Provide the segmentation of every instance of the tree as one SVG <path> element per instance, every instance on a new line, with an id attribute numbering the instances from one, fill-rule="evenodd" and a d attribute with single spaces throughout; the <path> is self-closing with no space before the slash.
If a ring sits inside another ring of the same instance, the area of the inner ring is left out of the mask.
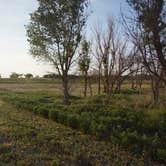
<path id="1" fill-rule="evenodd" d="M 101 27 L 99 25 L 98 23 L 98 25 L 94 27 L 94 34 L 95 38 L 93 42 L 92 53 L 93 56 L 95 61 L 95 67 L 97 72 L 98 73 L 94 75 L 97 75 L 98 87 L 98 95 L 102 94 L 101 93 L 101 89 L 102 77 L 102 62 L 103 56 L 101 52 L 100 46 L 99 42 L 100 44 L 101 36 Z"/>
<path id="2" fill-rule="evenodd" d="M 58 78 L 58 75 L 54 73 L 49 73 L 44 75 L 43 74 L 43 78 L 55 79 Z"/>
<path id="3" fill-rule="evenodd" d="M 159 90 L 161 86 L 163 81 L 166 82 L 166 48 L 166 18 L 165 1 L 163 0 L 127 0 L 128 3 L 133 10 L 132 16 L 130 15 L 127 19 L 123 17 L 125 28 L 128 32 L 127 33 L 134 45 L 138 48 L 140 55 L 142 55 L 143 63 L 144 66 L 148 72 L 151 78 L 152 84 L 152 88 L 153 92 L 154 100 L 157 103 L 159 100 Z"/>
<path id="4" fill-rule="evenodd" d="M 109 94 L 110 94 L 110 76 L 111 72 L 114 67 L 115 61 L 115 57 L 117 49 L 117 45 L 115 45 L 115 25 L 113 20 L 112 18 L 108 20 L 108 23 L 106 31 L 102 31 L 102 29 L 96 29 L 95 32 L 95 37 L 97 48 L 96 46 L 97 50 L 96 51 L 98 59 L 96 59 L 100 62 L 101 59 L 101 70 L 103 69 L 103 71 L 100 71 L 103 73 L 104 93 Z M 100 63 L 99 64 L 100 66 Z"/>
<path id="5" fill-rule="evenodd" d="M 11 79 L 19 79 L 17 78 L 22 77 L 23 74 L 20 74 L 13 72 L 10 76 Z"/>
<path id="6" fill-rule="evenodd" d="M 29 79 L 33 78 L 33 75 L 31 73 L 27 73 L 26 75 L 25 73 L 25 78 Z"/>
<path id="7" fill-rule="evenodd" d="M 136 14 L 136 20 L 142 28 L 144 31 L 145 36 L 146 34 L 146 42 L 148 43 L 150 42 L 153 46 L 156 52 L 157 58 L 161 65 L 164 71 L 166 72 L 166 54 L 165 56 L 166 50 L 166 11 L 165 0 L 127 0 L 128 4 L 133 8 Z"/>
<path id="8" fill-rule="evenodd" d="M 82 43 L 81 53 L 79 59 L 78 63 L 79 67 L 79 69 L 82 73 L 84 77 L 84 97 L 88 96 L 87 95 L 87 91 L 88 79 L 88 71 L 90 67 L 90 54 L 89 56 L 90 48 L 90 43 L 85 40 L 87 39 L 84 39 Z"/>
<path id="9" fill-rule="evenodd" d="M 80 42 L 82 37 L 81 33 L 86 23 L 87 18 L 87 14 L 86 10 L 89 4 L 88 0 L 48 0 L 50 1 L 42 0 L 38 0 L 39 4 L 38 8 L 31 16 L 31 21 L 27 28 L 27 32 L 28 40 L 30 44 L 30 50 L 31 54 L 35 57 L 49 62 L 54 65 L 58 72 L 61 77 L 63 85 L 64 101 L 65 104 L 69 104 L 68 75 L 70 69 L 75 55 Z"/>
<path id="10" fill-rule="evenodd" d="M 113 91 L 115 86 L 115 84 L 117 84 L 116 89 L 120 90 L 121 86 L 121 85 L 126 78 L 128 76 L 123 76 L 129 74 L 129 70 L 130 68 L 133 64 L 132 56 L 130 55 L 131 53 L 128 47 L 127 41 L 123 41 L 123 40 L 119 38 L 119 30 L 115 22 L 111 17 L 108 21 L 108 25 L 106 30 L 104 31 L 103 32 L 101 28 L 95 28 L 95 50 L 93 54 L 95 56 L 97 63 L 97 67 L 99 72 L 98 75 L 99 75 L 98 92 L 100 92 L 100 78 L 103 78 L 104 87 L 104 91 L 105 93 L 110 95 Z"/>
<path id="11" fill-rule="evenodd" d="M 132 46 L 131 49 L 129 49 L 127 41 L 123 42 L 122 41 L 120 42 L 119 40 L 119 43 L 117 47 L 118 48 L 117 50 L 115 63 L 114 67 L 115 66 L 113 71 L 115 72 L 113 73 L 112 74 L 112 79 L 111 84 L 112 82 L 112 87 L 113 89 L 116 83 L 115 91 L 116 90 L 120 91 L 121 89 L 122 84 L 124 81 L 124 80 L 128 78 L 128 76 L 132 74 L 131 68 L 135 65 L 134 60 L 135 60 L 135 56 L 134 56 L 136 52 Z"/>

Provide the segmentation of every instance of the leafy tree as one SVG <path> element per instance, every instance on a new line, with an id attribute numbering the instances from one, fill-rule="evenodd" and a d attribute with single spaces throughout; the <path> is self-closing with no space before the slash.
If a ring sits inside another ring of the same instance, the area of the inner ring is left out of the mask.
<path id="1" fill-rule="evenodd" d="M 74 60 L 74 57 L 82 37 L 81 33 L 86 23 L 87 18 L 87 14 L 86 10 L 89 4 L 88 0 L 67 0 L 69 1 L 63 0 L 38 0 L 39 4 L 38 8 L 31 16 L 31 21 L 27 27 L 27 32 L 28 40 L 30 44 L 30 50 L 31 54 L 35 57 L 49 62 L 55 66 L 58 72 L 61 77 L 63 83 L 64 101 L 65 105 L 69 103 L 68 76 L 69 71 Z"/>
<path id="2" fill-rule="evenodd" d="M 127 0 L 128 3 L 133 10 L 133 12 L 132 16 L 128 20 L 126 28 L 128 29 L 128 33 L 132 39 L 132 41 L 137 47 L 139 51 L 142 56 L 144 66 L 148 72 L 151 78 L 153 95 L 155 103 L 159 102 L 160 93 L 159 95 L 160 90 L 159 89 L 164 87 L 162 82 L 166 82 L 166 5 L 165 0 Z"/>
<path id="3" fill-rule="evenodd" d="M 89 56 L 90 48 L 90 43 L 88 42 L 84 39 L 82 43 L 81 53 L 80 55 L 78 65 L 79 63 L 79 69 L 82 73 L 84 77 L 84 83 L 85 81 L 84 88 L 84 97 L 88 96 L 87 95 L 87 91 L 88 77 L 88 72 L 90 65 L 90 54 Z"/>
<path id="4" fill-rule="evenodd" d="M 147 56 L 152 53 L 153 58 L 157 58 L 158 61 L 162 67 L 162 73 L 163 71 L 166 77 L 166 5 L 165 0 L 127 0 L 128 3 L 135 12 L 135 20 L 138 28 L 142 30 L 141 35 L 143 39 L 144 45 L 146 49 L 146 52 L 152 51 Z M 159 75 L 149 67 L 148 62 L 145 62 L 148 67 L 149 70 L 152 74 Z M 164 75 L 160 76 L 163 77 L 163 76 Z M 155 54 L 156 56 L 153 55 Z"/>
<path id="5" fill-rule="evenodd" d="M 25 78 L 29 79 L 33 78 L 33 75 L 31 73 L 27 73 L 26 75 L 25 73 Z"/>
<path id="6" fill-rule="evenodd" d="M 13 72 L 10 76 L 11 79 L 17 79 L 23 75 L 21 74 L 20 74 Z"/>
<path id="7" fill-rule="evenodd" d="M 43 78 L 49 78 L 54 79 L 58 78 L 58 75 L 54 73 L 50 73 L 43 75 Z"/>

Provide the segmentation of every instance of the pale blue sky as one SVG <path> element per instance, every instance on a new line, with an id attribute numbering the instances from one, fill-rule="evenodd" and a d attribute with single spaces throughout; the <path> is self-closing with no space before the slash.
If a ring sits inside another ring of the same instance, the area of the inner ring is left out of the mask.
<path id="1" fill-rule="evenodd" d="M 42 75 L 50 71 L 55 71 L 52 67 L 47 64 L 44 64 L 33 59 L 31 55 L 28 54 L 29 46 L 27 41 L 25 28 L 24 26 L 28 24 L 29 18 L 29 14 L 36 9 L 37 5 L 36 0 L 0 0 L 0 19 L 1 23 L 0 30 L 0 74 L 4 77 L 9 76 L 11 72 L 26 73 L 32 73 L 35 75 Z M 92 28 L 94 24 L 100 20 L 104 23 L 108 18 L 108 16 L 112 15 L 118 18 L 120 7 L 120 3 L 124 8 L 125 0 L 92 0 L 91 5 L 93 12 L 89 19 L 88 26 L 88 32 Z"/>

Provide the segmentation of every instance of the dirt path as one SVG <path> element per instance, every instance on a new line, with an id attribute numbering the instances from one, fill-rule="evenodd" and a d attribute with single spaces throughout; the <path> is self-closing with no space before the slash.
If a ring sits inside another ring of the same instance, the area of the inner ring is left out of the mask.
<path id="1" fill-rule="evenodd" d="M 43 118 L 37 116 L 29 112 L 21 110 L 17 110 L 11 106 L 1 101 L 0 102 L 0 166 L 10 165 L 25 166 L 27 165 L 32 166 L 63 165 L 65 166 L 67 165 L 80 166 L 78 165 L 86 166 L 90 165 L 105 166 L 132 166 L 147 165 L 141 161 L 139 161 L 126 152 L 119 150 L 119 148 L 111 144 L 107 144 L 90 137 L 82 134 L 64 126 Z"/>

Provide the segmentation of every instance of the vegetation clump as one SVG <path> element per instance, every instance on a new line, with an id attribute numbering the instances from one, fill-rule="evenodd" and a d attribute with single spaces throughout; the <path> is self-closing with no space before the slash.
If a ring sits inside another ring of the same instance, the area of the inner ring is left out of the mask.
<path id="1" fill-rule="evenodd" d="M 9 102 L 14 105 L 18 108 L 22 109 L 26 109 L 44 117 L 78 130 L 83 131 L 84 133 L 93 135 L 102 140 L 109 141 L 122 146 L 128 149 L 137 155 L 141 155 L 145 152 L 152 158 L 155 160 L 161 160 L 163 161 L 165 145 L 166 121 L 166 115 L 164 110 L 156 115 L 158 116 L 147 113 L 145 110 L 133 110 L 133 108 L 128 107 L 112 106 L 108 104 L 105 106 L 99 104 L 93 103 L 91 99 L 91 104 L 73 105 L 67 106 L 61 105 L 56 103 L 56 97 L 54 100 L 43 96 L 43 98 L 26 94 L 21 95 L 18 93 L 7 92 L 5 98 Z"/>

